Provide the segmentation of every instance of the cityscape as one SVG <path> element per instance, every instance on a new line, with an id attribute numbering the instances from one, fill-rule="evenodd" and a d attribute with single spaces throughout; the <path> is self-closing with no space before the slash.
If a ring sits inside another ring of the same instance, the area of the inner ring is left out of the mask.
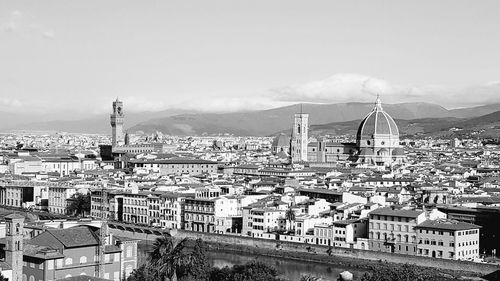
<path id="1" fill-rule="evenodd" d="M 333 54 L 317 46 L 335 46 L 352 33 L 370 38 L 370 19 L 379 28 L 387 23 L 369 11 L 374 7 L 336 1 L 311 4 L 270 0 L 268 4 L 219 1 L 194 5 L 169 1 L 162 3 L 87 3 L 57 4 L 54 11 L 34 3 L 0 2 L 0 41 L 0 51 L 5 41 L 6 67 L 0 67 L 0 131 L 0 279 L 11 281 L 166 281 L 297 281 L 500 280 L 500 152 L 500 82 L 496 82 L 499 39 L 485 35 L 500 25 L 497 3 L 467 3 L 470 14 L 492 11 L 464 30 L 464 39 L 483 27 L 484 54 L 473 54 L 484 65 L 457 70 L 438 49 L 453 43 L 435 46 L 435 66 L 407 70 L 415 81 L 428 80 L 430 85 L 408 86 L 358 74 L 337 73 L 324 80 L 297 83 L 335 67 L 326 54 L 331 54 L 341 65 L 344 54 L 350 56 L 349 64 L 362 69 L 371 63 L 346 50 Z M 442 37 L 457 31 L 442 22 L 469 23 L 461 17 L 465 6 L 456 5 L 443 14 L 391 1 L 376 1 L 419 21 L 425 13 L 431 22 L 443 24 Z M 391 39 L 365 48 L 380 48 L 388 64 L 373 72 L 404 81 L 397 56 L 388 45 L 416 43 Z M 309 36 L 316 43 L 297 46 L 295 58 L 282 48 L 290 41 L 302 40 L 295 35 Z M 438 41 L 425 24 L 404 22 L 419 37 Z M 377 35 L 390 37 L 407 32 L 390 18 L 391 27 Z M 313 28 L 336 29 L 338 38 L 313 33 Z M 359 28 L 350 25 L 350 18 L 366 12 Z M 452 86 L 431 85 L 439 74 Z M 331 11 L 347 26 L 333 27 Z M 283 83 L 291 85 L 259 93 L 263 88 Z M 98 51 L 86 39 L 104 42 Z M 70 57 L 78 67 L 62 68 Z M 185 57 L 180 62 L 161 48 Z M 426 3 L 421 6 L 438 8 L 445 4 Z M 450 57 L 460 57 L 461 51 L 449 50 Z M 54 60 L 54 66 L 40 66 L 49 58 Z M 57 11 L 72 13 L 75 22 Z M 232 63 L 235 56 L 240 59 L 241 69 Z M 33 61 L 33 68 L 23 68 L 27 60 Z M 418 66 L 416 57 L 404 62 Z M 289 60 L 302 69 L 290 69 Z M 462 47 L 482 49 L 463 42 Z M 168 73 L 158 79 L 157 70 Z M 212 95 L 211 89 L 219 87 L 221 91 Z M 184 24 L 178 30 L 169 24 Z M 248 51 L 248 56 L 231 54 Z M 91 29 L 102 23 L 102 30 Z M 95 14 L 96 22 L 87 17 Z"/>

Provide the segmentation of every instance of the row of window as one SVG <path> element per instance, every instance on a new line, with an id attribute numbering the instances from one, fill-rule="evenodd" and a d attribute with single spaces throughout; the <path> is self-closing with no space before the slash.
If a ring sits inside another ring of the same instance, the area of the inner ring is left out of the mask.
<path id="1" fill-rule="evenodd" d="M 383 240 L 392 240 L 398 242 L 404 242 L 409 243 L 410 241 L 410 236 L 408 235 L 403 235 L 403 236 L 399 234 L 395 235 L 391 233 L 391 234 L 375 232 L 369 232 L 369 237 L 370 239 Z M 411 236 L 411 240 L 413 244 L 416 242 L 416 236 Z"/>
<path id="2" fill-rule="evenodd" d="M 215 220 L 214 216 L 205 215 L 195 214 L 185 214 L 186 220 L 203 221 L 210 222 L 214 222 Z"/>
<path id="3" fill-rule="evenodd" d="M 438 234 L 439 235 L 446 235 L 453 236 L 454 234 L 454 232 L 441 231 L 429 230 L 425 230 L 419 229 L 419 233 L 423 233 L 428 234 L 432 233 L 434 235 Z"/>
<path id="4" fill-rule="evenodd" d="M 185 210 L 190 211 L 197 211 L 210 212 L 214 212 L 214 208 L 212 207 L 204 207 L 196 205 L 195 206 L 187 205 L 185 206 Z"/>
<path id="5" fill-rule="evenodd" d="M 127 213 L 143 215 L 147 215 L 147 209 L 135 208 L 128 207 L 124 207 L 124 212 Z"/>
<path id="6" fill-rule="evenodd" d="M 370 219 L 373 220 L 393 221 L 404 222 L 409 222 L 414 223 L 415 221 L 416 220 L 406 217 L 400 217 L 381 215 L 372 215 Z"/>
<path id="7" fill-rule="evenodd" d="M 405 225 L 403 226 L 398 224 L 398 225 L 393 224 L 381 223 L 376 223 L 370 222 L 370 228 L 373 229 L 378 229 L 396 231 L 403 231 L 405 232 L 414 231 L 414 227 L 412 226 Z"/>
<path id="8" fill-rule="evenodd" d="M 468 235 L 477 234 L 479 233 L 479 230 L 475 229 L 475 230 L 460 231 L 458 232 L 458 236 L 464 235 Z"/>

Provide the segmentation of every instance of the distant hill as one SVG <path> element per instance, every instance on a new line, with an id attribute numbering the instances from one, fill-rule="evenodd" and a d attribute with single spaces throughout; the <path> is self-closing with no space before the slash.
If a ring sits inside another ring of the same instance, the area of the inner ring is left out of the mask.
<path id="1" fill-rule="evenodd" d="M 132 127 L 129 131 L 142 131 L 148 133 L 157 130 L 167 134 L 182 135 L 199 135 L 205 133 L 209 134 L 228 133 L 239 135 L 269 135 L 288 128 L 292 125 L 294 114 L 300 111 L 301 105 L 303 112 L 309 113 L 310 119 L 309 124 L 319 124 L 331 122 L 343 122 L 362 118 L 373 109 L 373 103 L 344 103 L 340 104 L 306 104 L 289 106 L 259 111 L 218 114 L 211 113 L 201 114 L 185 114 L 155 119 L 140 123 Z M 438 105 L 426 103 L 403 103 L 401 104 L 387 104 L 383 107 L 388 113 L 397 118 L 406 119 L 411 119 L 429 117 L 449 117 L 449 111 Z"/>
<path id="2" fill-rule="evenodd" d="M 194 135 L 227 133 L 238 135 L 252 135 L 263 136 L 289 129 L 292 125 L 294 113 L 299 112 L 301 107 L 303 112 L 309 113 L 310 118 L 309 122 L 312 126 L 330 134 L 339 134 L 348 130 L 356 130 L 360 119 L 372 110 L 374 103 L 341 103 L 339 104 L 299 104 L 266 110 L 230 113 L 203 113 L 178 109 L 174 109 L 157 112 L 126 113 L 125 126 L 131 132 L 142 131 L 146 133 L 160 132 L 173 135 Z M 460 124 L 462 119 L 472 122 L 476 117 L 481 118 L 500 110 L 500 104 L 495 104 L 476 107 L 448 110 L 436 104 L 424 103 L 401 103 L 399 104 L 383 104 L 384 108 L 393 118 L 397 119 L 402 134 L 411 134 L 433 132 L 441 130 L 447 131 L 454 126 L 472 126 L 467 123 Z M 94 133 L 109 134 L 110 130 L 109 119 L 109 114 L 102 114 L 76 120 L 60 120 L 54 119 L 55 113 L 49 116 L 32 114 L 0 113 L 0 132 L 17 130 L 58 131 L 78 133 Z"/>
<path id="3" fill-rule="evenodd" d="M 451 116 L 459 118 L 470 118 L 482 116 L 499 111 L 500 111 L 500 103 L 494 103 L 496 104 L 492 104 L 486 105 L 473 107 L 469 108 L 465 108 L 455 109 L 449 110 Z"/>
<path id="4" fill-rule="evenodd" d="M 62 120 L 56 119 L 52 116 L 29 114 L 20 114 L 0 112 L 0 131 L 5 132 L 18 130 L 49 131 L 60 131 L 72 133 L 85 133 L 110 134 L 110 114 L 105 114 L 93 115 L 88 118 L 73 120 Z M 125 112 L 125 127 L 127 128 L 144 121 L 156 118 L 187 113 L 195 113 L 191 110 L 171 109 L 173 110 L 167 110 L 155 112 L 141 112 L 137 113 L 133 112 Z"/>
<path id="5" fill-rule="evenodd" d="M 500 137 L 500 111 L 497 111 L 483 116 L 472 118 L 457 118 L 453 117 L 437 118 L 426 118 L 409 120 L 399 119 L 395 119 L 402 137 L 419 135 L 428 136 L 458 137 L 466 135 L 475 134 L 484 137 L 491 137 L 496 138 Z M 325 124 L 311 125 L 309 131 L 310 135 L 315 136 L 328 135 L 355 135 L 361 120 L 354 120 L 345 122 L 334 122 Z M 287 134 L 290 133 L 290 129 L 276 133 L 277 134 L 283 132 Z"/>

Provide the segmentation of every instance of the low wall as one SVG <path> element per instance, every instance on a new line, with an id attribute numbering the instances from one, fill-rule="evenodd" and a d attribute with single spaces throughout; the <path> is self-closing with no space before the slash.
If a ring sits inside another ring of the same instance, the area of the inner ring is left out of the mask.
<path id="1" fill-rule="evenodd" d="M 396 254 L 364 250 L 332 247 L 330 255 L 326 252 L 330 247 L 318 245 L 247 237 L 241 236 L 196 232 L 181 230 L 172 230 L 171 235 L 180 239 L 186 238 L 195 239 L 200 238 L 209 243 L 211 248 L 223 251 L 243 252 L 253 254 L 312 261 L 317 262 L 355 266 L 362 260 L 369 261 L 373 264 L 380 261 L 385 261 L 391 263 L 408 263 L 420 266 L 436 268 L 454 271 L 464 271 L 484 275 L 500 269 L 500 266 L 464 261 L 458 261 L 424 257 Z M 159 236 L 111 229 L 112 232 L 116 235 L 143 240 L 153 240 Z"/>

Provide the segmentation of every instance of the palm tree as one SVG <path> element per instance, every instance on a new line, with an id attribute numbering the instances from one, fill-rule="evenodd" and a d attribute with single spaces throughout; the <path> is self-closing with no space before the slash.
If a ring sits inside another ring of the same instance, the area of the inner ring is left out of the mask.
<path id="1" fill-rule="evenodd" d="M 285 215 L 285 219 L 289 222 L 290 226 L 290 229 L 288 230 L 292 230 L 294 227 L 292 223 L 293 222 L 295 221 L 296 217 L 294 210 L 292 209 L 292 205 L 289 205 L 289 208 L 286 210 Z"/>
<path id="2" fill-rule="evenodd" d="M 153 250 L 150 254 L 149 261 L 150 259 L 150 266 L 154 269 L 153 271 L 157 280 L 168 281 L 172 281 L 177 280 L 177 271 L 181 268 L 191 263 L 191 256 L 185 253 L 185 250 L 188 239 L 185 238 L 176 243 L 173 237 L 165 235 L 156 239 L 153 245 Z"/>

